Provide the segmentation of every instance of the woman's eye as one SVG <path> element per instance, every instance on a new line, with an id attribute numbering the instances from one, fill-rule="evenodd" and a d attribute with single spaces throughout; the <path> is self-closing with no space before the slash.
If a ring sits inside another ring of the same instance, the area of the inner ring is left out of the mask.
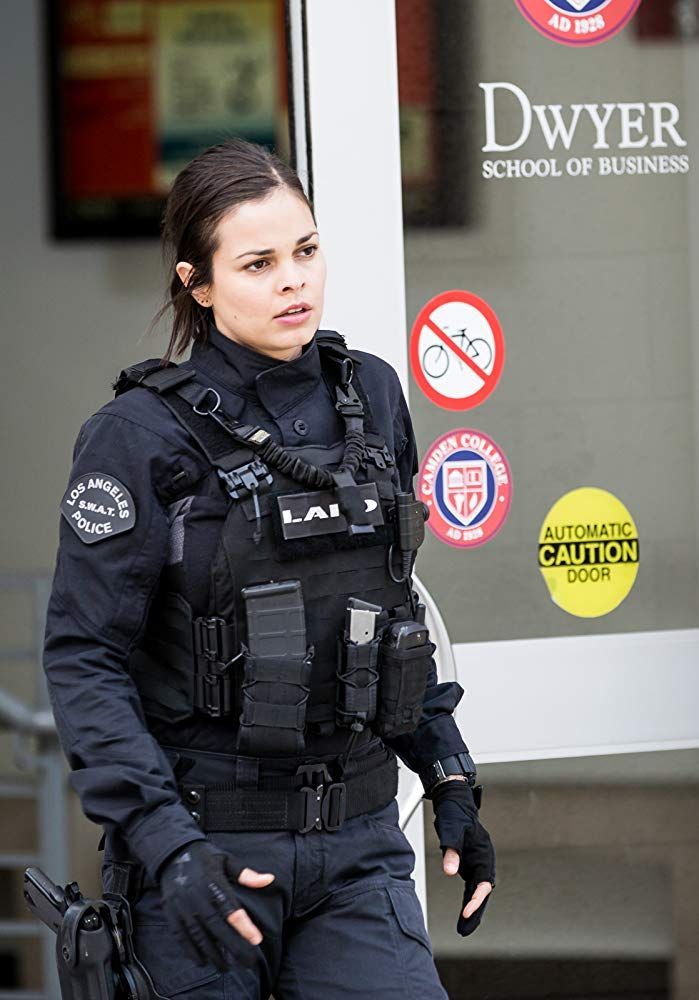
<path id="1" fill-rule="evenodd" d="M 258 273 L 267 268 L 265 267 L 258 267 L 255 265 L 265 265 L 269 263 L 269 261 L 265 259 L 260 259 L 246 266 L 246 269 L 255 272 L 253 273 Z M 317 245 L 309 245 L 300 249 L 299 253 L 308 259 L 312 258 L 315 254 L 315 250 L 319 249 Z M 305 252 L 307 251 L 312 251 L 309 253 Z"/>

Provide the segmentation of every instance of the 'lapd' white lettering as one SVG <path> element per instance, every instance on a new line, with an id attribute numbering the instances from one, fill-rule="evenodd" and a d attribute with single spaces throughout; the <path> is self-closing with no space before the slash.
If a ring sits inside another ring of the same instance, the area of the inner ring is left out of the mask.
<path id="1" fill-rule="evenodd" d="M 286 524 L 307 522 L 316 518 L 329 519 L 341 517 L 338 503 L 331 503 L 326 511 L 321 505 L 311 506 L 303 516 L 294 517 L 291 510 L 287 509 L 282 509 L 282 521 Z M 366 513 L 375 510 L 378 506 L 377 500 L 369 498 L 364 499 Z"/>
<path id="2" fill-rule="evenodd" d="M 321 506 L 311 506 L 303 519 L 305 521 L 309 521 L 315 518 L 325 518 L 338 516 L 337 509 L 337 504 L 331 506 L 331 512 L 333 507 L 335 507 L 335 513 L 327 513 Z"/>
<path id="3" fill-rule="evenodd" d="M 565 114 L 561 104 L 533 105 L 522 88 L 507 81 L 478 84 L 485 94 L 486 143 L 482 148 L 483 152 L 507 152 L 521 148 L 530 137 L 535 117 L 546 145 L 552 151 L 559 145 L 569 151 L 583 120 L 592 125 L 595 138 L 594 149 L 610 149 L 608 134 L 613 123 L 618 127 L 618 148 L 642 148 L 650 144 L 651 148 L 686 147 L 687 143 L 677 129 L 680 113 L 677 105 L 668 101 L 603 103 L 601 114 L 599 104 L 577 103 L 568 105 Z M 510 144 L 498 141 L 496 125 L 496 92 L 509 93 L 517 101 L 521 118 L 519 136 Z"/>

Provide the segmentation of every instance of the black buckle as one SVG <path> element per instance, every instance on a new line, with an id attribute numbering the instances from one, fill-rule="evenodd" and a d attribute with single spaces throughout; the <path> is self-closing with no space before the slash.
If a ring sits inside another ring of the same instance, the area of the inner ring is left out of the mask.
<path id="1" fill-rule="evenodd" d="M 208 618 L 200 617 L 193 620 L 195 653 L 208 661 L 220 661 L 224 652 L 226 638 L 223 630 L 227 625 L 225 619 L 213 616 Z M 227 667 L 229 663 L 223 663 L 222 666 Z"/>
<path id="2" fill-rule="evenodd" d="M 230 418 L 218 408 L 215 412 L 210 410 L 209 415 L 228 433 L 236 440 L 254 450 L 255 447 L 261 447 L 271 440 L 271 434 L 259 425 L 243 424 Z"/>
<path id="3" fill-rule="evenodd" d="M 351 384 L 347 383 L 346 385 L 336 385 L 336 391 L 337 401 L 335 405 L 336 409 L 344 416 L 364 416 L 364 411 L 363 406 L 357 394 Z"/>
<path id="4" fill-rule="evenodd" d="M 366 454 L 374 463 L 379 469 L 383 470 L 395 464 L 393 457 L 385 443 L 381 448 L 370 446 L 366 446 Z"/>
<path id="5" fill-rule="evenodd" d="M 297 832 L 306 833 L 313 829 L 333 831 L 338 829 L 344 821 L 346 813 L 346 786 L 344 782 L 336 782 L 332 780 L 325 762 L 314 764 L 300 765 L 295 774 L 301 775 L 308 784 L 304 784 L 300 790 L 303 797 L 304 814 L 303 823 Z"/>
<path id="6" fill-rule="evenodd" d="M 241 651 L 228 660 L 224 658 L 227 651 L 227 638 L 223 628 L 228 627 L 224 619 L 212 616 L 208 618 L 200 617 L 192 621 L 195 657 L 196 657 L 195 692 L 195 705 L 212 717 L 220 717 L 231 713 L 232 708 L 233 680 L 230 671 L 231 666 L 243 655 Z"/>
<path id="7" fill-rule="evenodd" d="M 229 471 L 218 469 L 218 475 L 224 481 L 228 494 L 234 499 L 239 499 L 243 493 L 253 494 L 260 491 L 261 487 L 272 485 L 273 477 L 264 463 L 257 457 L 250 462 Z"/>
<path id="8" fill-rule="evenodd" d="M 326 830 L 331 831 L 339 829 L 342 825 L 345 819 L 346 813 L 346 786 L 344 782 L 334 782 L 327 787 L 326 792 L 321 804 L 322 819 Z"/>

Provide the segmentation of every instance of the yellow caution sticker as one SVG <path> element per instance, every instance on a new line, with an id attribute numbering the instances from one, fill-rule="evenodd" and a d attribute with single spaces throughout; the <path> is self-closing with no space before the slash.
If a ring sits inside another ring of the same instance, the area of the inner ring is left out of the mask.
<path id="1" fill-rule="evenodd" d="M 539 538 L 539 566 L 554 603 L 572 615 L 588 618 L 604 616 L 617 608 L 630 592 L 637 576 L 639 561 L 639 542 L 637 528 L 629 511 L 616 496 L 600 488 L 584 487 L 565 494 L 550 509 L 543 523 Z"/>

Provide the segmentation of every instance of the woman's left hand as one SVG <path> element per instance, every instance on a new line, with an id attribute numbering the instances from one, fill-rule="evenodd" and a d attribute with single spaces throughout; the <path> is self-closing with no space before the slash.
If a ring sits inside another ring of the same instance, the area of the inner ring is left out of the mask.
<path id="1" fill-rule="evenodd" d="M 469 902 L 464 908 L 462 912 L 462 917 L 467 919 L 477 910 L 492 891 L 493 885 L 488 881 L 483 881 L 478 884 Z M 460 856 L 456 850 L 448 848 L 445 853 L 443 859 L 443 869 L 445 874 L 450 875 L 454 875 L 458 872 L 460 861 Z"/>
<path id="2" fill-rule="evenodd" d="M 459 874 L 465 882 L 465 888 L 462 907 L 457 924 L 457 932 L 463 936 L 469 935 L 478 927 L 484 914 L 489 897 L 495 884 L 495 851 L 488 832 L 480 822 L 472 791 L 467 782 L 459 780 L 441 782 L 431 793 L 435 819 L 434 823 L 443 854 L 443 870 L 447 875 Z"/>

